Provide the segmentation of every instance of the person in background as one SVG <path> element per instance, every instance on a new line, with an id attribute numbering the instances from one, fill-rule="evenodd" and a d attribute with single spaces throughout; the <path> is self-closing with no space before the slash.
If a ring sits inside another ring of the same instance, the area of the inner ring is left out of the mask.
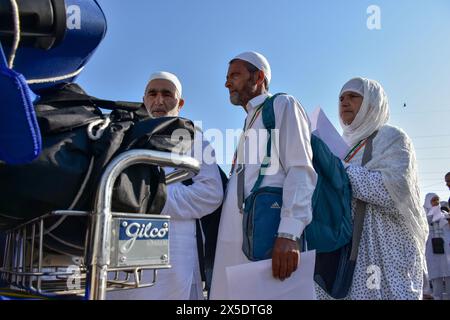
<path id="1" fill-rule="evenodd" d="M 450 172 L 448 172 L 445 176 L 445 180 L 446 184 L 450 191 Z"/>
<path id="2" fill-rule="evenodd" d="M 426 300 L 433 300 L 433 297 L 431 284 L 428 273 L 428 266 L 424 271 L 424 275 L 423 294 L 423 299 Z M 427 218 L 427 222 L 428 220 L 428 213 L 432 207 L 432 199 L 435 197 L 439 197 L 434 193 L 428 193 L 425 198 L 424 205 L 423 205 Z M 426 248 L 426 259 L 428 263 L 428 260 L 427 255 L 429 255 L 429 249 Z M 428 246 L 428 240 L 430 236 L 430 234 L 427 239 L 427 248 Z M 436 199 L 433 201 L 436 202 Z"/>
<path id="3" fill-rule="evenodd" d="M 450 172 L 449 172 L 445 175 L 445 179 L 446 185 L 450 191 Z M 450 198 L 449 196 L 448 202 L 450 205 Z"/>
<path id="4" fill-rule="evenodd" d="M 449 262 L 450 256 L 450 230 L 448 222 L 449 217 L 447 213 L 443 212 L 440 207 L 439 196 L 433 192 L 426 195 L 424 206 L 427 215 L 427 219 L 430 226 L 430 230 L 426 245 L 426 257 L 428 273 L 428 278 L 431 282 L 433 299 L 438 300 L 446 300 L 450 299 L 450 266 Z"/>
<path id="5" fill-rule="evenodd" d="M 445 211 L 445 212 L 449 213 L 450 209 L 449 207 L 449 203 L 446 201 L 441 201 L 440 204 L 441 210 Z"/>

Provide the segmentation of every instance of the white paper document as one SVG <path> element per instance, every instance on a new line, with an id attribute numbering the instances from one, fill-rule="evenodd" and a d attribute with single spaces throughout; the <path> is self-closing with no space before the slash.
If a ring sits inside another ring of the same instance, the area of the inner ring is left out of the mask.
<path id="1" fill-rule="evenodd" d="M 309 251 L 301 254 L 299 268 L 288 278 L 283 281 L 273 278 L 272 273 L 272 260 L 270 259 L 226 268 L 229 299 L 234 300 L 316 300 L 313 277 L 315 264 L 315 251 Z"/>
<path id="2" fill-rule="evenodd" d="M 313 134 L 320 138 L 329 148 L 331 152 L 339 158 L 342 159 L 345 157 L 348 151 L 349 147 L 342 138 L 341 136 L 327 117 L 322 109 L 318 107 L 311 113 L 310 117 L 312 134 Z"/>

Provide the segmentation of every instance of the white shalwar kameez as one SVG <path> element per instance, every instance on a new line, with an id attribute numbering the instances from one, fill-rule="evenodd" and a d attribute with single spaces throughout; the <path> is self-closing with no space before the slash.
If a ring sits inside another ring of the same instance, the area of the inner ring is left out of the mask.
<path id="1" fill-rule="evenodd" d="M 275 120 L 278 131 L 279 143 L 273 142 L 272 147 L 272 159 L 270 168 L 264 177 L 261 187 L 268 186 L 283 188 L 283 202 L 281 212 L 281 219 L 278 231 L 291 234 L 299 237 L 306 225 L 310 223 L 312 216 L 311 200 L 317 177 L 312 164 L 312 152 L 310 144 L 310 130 L 309 121 L 300 103 L 291 96 L 282 95 L 275 98 L 274 104 Z M 226 272 L 227 267 L 250 262 L 242 252 L 242 216 L 238 209 L 237 198 L 237 177 L 234 171 L 229 181 L 222 211 L 217 244 L 210 299 L 228 299 Z M 263 124 L 261 115 L 259 115 L 251 128 L 257 131 L 248 130 L 245 140 L 238 148 L 244 148 L 245 177 L 244 196 L 247 197 L 256 181 L 262 160 L 266 152 L 267 134 Z M 251 99 L 246 107 L 247 112 L 246 129 L 256 110 L 267 98 L 269 94 L 264 94 Z M 274 135 L 273 140 L 277 140 Z"/>

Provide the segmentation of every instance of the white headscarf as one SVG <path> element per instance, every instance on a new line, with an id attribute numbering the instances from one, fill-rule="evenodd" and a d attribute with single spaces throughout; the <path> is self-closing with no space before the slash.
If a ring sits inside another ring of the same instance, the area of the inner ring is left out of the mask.
<path id="1" fill-rule="evenodd" d="M 353 122 L 349 125 L 344 124 L 340 116 L 339 117 L 341 125 L 343 129 L 343 139 L 352 147 L 360 141 L 368 137 L 386 123 L 389 119 L 389 111 L 388 100 L 384 90 L 380 84 L 376 81 L 359 77 L 352 79 L 345 84 L 342 89 L 339 96 L 346 92 L 355 92 L 361 94 L 363 97 L 363 101 L 360 109 Z"/>
<path id="2" fill-rule="evenodd" d="M 429 213 L 433 206 L 432 207 L 431 201 L 434 197 L 438 196 L 437 194 L 433 193 L 428 193 L 425 198 L 424 204 L 423 206 L 427 214 Z"/>

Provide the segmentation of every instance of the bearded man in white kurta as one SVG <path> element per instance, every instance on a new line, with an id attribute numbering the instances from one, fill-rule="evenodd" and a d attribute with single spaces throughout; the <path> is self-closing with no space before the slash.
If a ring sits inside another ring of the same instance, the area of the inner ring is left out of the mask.
<path id="1" fill-rule="evenodd" d="M 207 141 L 202 139 L 201 131 L 196 130 L 195 135 L 194 148 L 201 147 L 203 152 L 192 151 L 191 156 L 195 157 L 201 164 L 199 173 L 192 179 L 194 183 L 188 186 L 179 183 L 167 185 L 167 199 L 161 214 L 171 216 L 169 252 L 172 268 L 159 270 L 155 286 L 124 291 L 113 291 L 108 293 L 108 299 L 147 300 L 198 300 L 203 299 L 203 293 L 198 258 L 196 236 L 196 220 L 213 212 L 220 206 L 223 198 L 223 189 L 219 170 L 215 160 L 214 150 Z M 173 116 L 178 116 L 185 101 L 181 98 L 182 90 L 181 83 L 175 75 L 167 72 L 157 72 L 152 75 L 145 91 L 144 104 L 149 113 L 154 117 Z M 154 273 L 150 270 L 144 272 L 143 280 L 147 283 L 151 282 Z"/>
<path id="2" fill-rule="evenodd" d="M 275 127 L 278 137 L 272 147 L 272 161 L 265 175 L 261 187 L 267 186 L 283 188 L 283 201 L 281 209 L 281 218 L 276 239 L 272 251 L 272 271 L 274 278 L 284 280 L 296 271 L 299 261 L 298 240 L 304 229 L 312 221 L 312 210 L 311 201 L 317 178 L 312 163 L 312 151 L 310 143 L 311 132 L 308 117 L 300 104 L 293 96 L 281 95 L 274 99 Z M 252 140 L 249 134 L 238 147 L 237 155 L 245 149 L 243 163 L 245 169 L 244 199 L 248 197 L 259 173 L 262 158 L 254 155 L 265 155 L 267 140 L 267 134 L 260 114 L 257 110 L 269 96 L 268 88 L 271 78 L 270 66 L 266 58 L 257 52 L 246 52 L 230 60 L 226 84 L 230 94 L 231 104 L 242 106 L 247 113 L 244 134 L 254 130 L 257 140 Z M 236 168 L 233 168 L 227 190 L 220 221 L 210 299 L 228 299 L 226 272 L 227 267 L 250 262 L 242 251 L 242 218 L 237 201 L 237 179 Z M 248 151 L 257 149 L 254 153 Z"/>

